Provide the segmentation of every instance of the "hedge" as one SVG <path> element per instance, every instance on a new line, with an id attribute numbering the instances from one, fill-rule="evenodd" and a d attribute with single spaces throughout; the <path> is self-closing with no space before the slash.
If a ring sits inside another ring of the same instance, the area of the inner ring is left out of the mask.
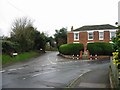
<path id="1" fill-rule="evenodd" d="M 87 46 L 87 50 L 89 50 L 90 54 L 93 55 L 97 54 L 98 55 L 112 55 L 113 49 L 113 47 L 111 43 L 101 42 L 97 42 L 93 43 L 88 43 Z"/>
<path id="2" fill-rule="evenodd" d="M 19 45 L 10 41 L 3 40 L 2 43 L 2 52 L 10 55 L 10 53 L 14 51 L 15 52 L 17 52 L 18 51 Z"/>
<path id="3" fill-rule="evenodd" d="M 82 50 L 83 52 L 84 48 L 83 44 L 77 43 L 72 43 L 70 44 L 64 44 L 59 47 L 59 52 L 65 55 L 79 55 L 80 51 Z"/>

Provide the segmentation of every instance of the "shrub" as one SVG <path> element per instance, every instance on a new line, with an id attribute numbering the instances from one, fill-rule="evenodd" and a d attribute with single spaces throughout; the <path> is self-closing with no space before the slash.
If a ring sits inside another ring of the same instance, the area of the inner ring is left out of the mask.
<path id="1" fill-rule="evenodd" d="M 89 49 L 90 54 L 95 55 L 95 54 L 100 55 L 112 55 L 113 49 L 113 47 L 111 43 L 101 42 L 97 42 L 93 43 L 88 43 L 87 48 L 88 51 Z"/>
<path id="2" fill-rule="evenodd" d="M 79 55 L 80 51 L 84 49 L 84 48 L 83 44 L 77 43 L 72 43 L 70 44 L 64 44 L 59 47 L 59 52 L 65 55 Z"/>
<path id="3" fill-rule="evenodd" d="M 10 41 L 8 41 L 4 40 L 3 42 L 2 40 L 2 52 L 10 55 L 12 51 L 13 52 L 17 52 L 18 50 L 19 45 Z"/>

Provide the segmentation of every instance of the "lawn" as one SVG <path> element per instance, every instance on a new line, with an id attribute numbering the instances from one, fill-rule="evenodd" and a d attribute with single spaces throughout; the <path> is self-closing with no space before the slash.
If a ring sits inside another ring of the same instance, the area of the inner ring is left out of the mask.
<path id="1" fill-rule="evenodd" d="M 2 56 L 2 65 L 8 64 L 21 61 L 27 60 L 31 58 L 36 57 L 40 55 L 40 53 L 33 51 L 29 52 L 25 52 L 17 55 L 18 56 L 12 57 L 11 56 L 4 54 Z"/>

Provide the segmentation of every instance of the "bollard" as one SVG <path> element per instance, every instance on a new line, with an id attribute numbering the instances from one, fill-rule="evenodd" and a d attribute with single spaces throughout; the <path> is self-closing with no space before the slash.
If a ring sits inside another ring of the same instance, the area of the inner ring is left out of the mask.
<path id="1" fill-rule="evenodd" d="M 95 56 L 95 60 L 97 60 L 97 53 Z"/>
<path id="2" fill-rule="evenodd" d="M 75 59 L 74 56 L 73 54 L 73 59 Z"/>
<path id="3" fill-rule="evenodd" d="M 90 60 L 92 60 L 92 55 L 90 55 Z"/>
<path id="4" fill-rule="evenodd" d="M 79 59 L 79 55 L 77 55 L 77 61 Z"/>

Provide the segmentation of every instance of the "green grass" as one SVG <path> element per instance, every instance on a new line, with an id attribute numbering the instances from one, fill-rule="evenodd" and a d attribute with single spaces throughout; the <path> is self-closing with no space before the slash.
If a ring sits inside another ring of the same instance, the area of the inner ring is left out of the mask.
<path id="1" fill-rule="evenodd" d="M 12 63 L 22 61 L 29 59 L 33 57 L 39 56 L 40 54 L 40 53 L 33 51 L 29 52 L 25 52 L 17 55 L 18 56 L 12 57 L 11 56 L 4 54 L 2 56 L 2 63 L 3 65 Z"/>

